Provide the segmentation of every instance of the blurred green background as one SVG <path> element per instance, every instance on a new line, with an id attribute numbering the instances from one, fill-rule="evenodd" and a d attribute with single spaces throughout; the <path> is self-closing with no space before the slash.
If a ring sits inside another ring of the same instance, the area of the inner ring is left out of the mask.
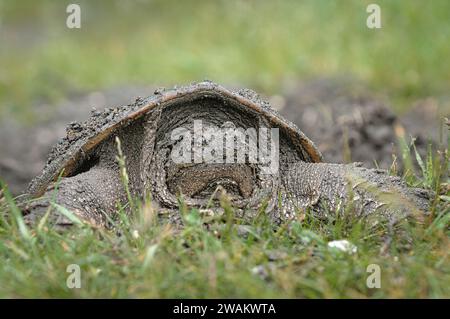
<path id="1" fill-rule="evenodd" d="M 54 103 L 68 95 L 91 90 L 123 85 L 174 85 L 207 78 L 221 83 L 247 86 L 269 94 L 280 91 L 286 81 L 305 80 L 318 77 L 353 76 L 373 90 L 388 95 L 398 110 L 409 107 L 415 100 L 432 96 L 441 103 L 448 104 L 450 83 L 450 0 L 419 1 L 372 1 L 327 1 L 323 0 L 299 1 L 105 1 L 0 0 L 0 111 L 5 115 L 5 111 L 19 117 L 32 119 L 33 105 L 44 102 Z M 371 30 L 366 27 L 366 6 L 373 2 L 380 4 L 382 12 L 382 29 Z M 81 29 L 67 29 L 66 24 L 66 6 L 74 2 L 81 6 Z"/>

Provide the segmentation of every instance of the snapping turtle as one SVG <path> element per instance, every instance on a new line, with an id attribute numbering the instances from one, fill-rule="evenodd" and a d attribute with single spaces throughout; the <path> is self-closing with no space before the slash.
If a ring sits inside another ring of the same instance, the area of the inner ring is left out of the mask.
<path id="1" fill-rule="evenodd" d="M 310 208 L 319 218 L 336 210 L 349 201 L 358 204 L 361 214 L 382 214 L 398 218 L 416 212 L 426 212 L 429 193 L 420 189 L 408 188 L 400 178 L 390 176 L 384 171 L 364 168 L 359 164 L 337 164 L 321 163 L 322 156 L 312 141 L 293 124 L 281 117 L 253 91 L 245 89 L 235 92 L 208 81 L 169 90 L 157 90 L 153 96 L 138 99 L 129 105 L 93 113 L 90 119 L 84 123 L 71 123 L 67 129 L 67 135 L 54 148 L 42 173 L 31 182 L 28 192 L 34 200 L 24 209 L 26 221 L 32 222 L 44 214 L 52 201 L 68 208 L 81 218 L 98 225 L 105 225 L 117 210 L 117 203 L 127 203 L 127 193 L 123 181 L 127 182 L 131 195 L 142 198 L 149 196 L 164 211 L 168 212 L 174 222 L 180 221 L 178 210 L 181 196 L 186 206 L 204 208 L 217 202 L 219 192 L 227 194 L 237 213 L 251 219 L 262 205 L 275 223 L 293 218 L 298 210 Z M 128 179 L 124 175 L 117 158 L 117 140 L 121 141 Z M 71 224 L 65 217 L 54 215 L 52 221 L 58 225 Z"/>

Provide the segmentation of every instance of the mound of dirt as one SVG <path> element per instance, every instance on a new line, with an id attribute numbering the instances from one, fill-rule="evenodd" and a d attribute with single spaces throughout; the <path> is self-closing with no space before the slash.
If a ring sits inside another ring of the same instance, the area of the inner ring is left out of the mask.
<path id="1" fill-rule="evenodd" d="M 325 79 L 293 85 L 283 94 L 285 98 L 280 105 L 280 113 L 293 122 L 309 137 L 314 141 L 324 156 L 324 161 L 338 163 L 355 161 L 362 162 L 368 167 L 376 166 L 387 169 L 392 165 L 394 156 L 397 158 L 398 169 L 402 169 L 401 154 L 399 138 L 404 137 L 408 143 L 414 137 L 416 146 L 420 153 L 425 154 L 428 143 L 437 144 L 439 133 L 439 109 L 433 104 L 421 102 L 400 118 L 379 98 L 374 97 L 363 88 L 350 81 Z"/>

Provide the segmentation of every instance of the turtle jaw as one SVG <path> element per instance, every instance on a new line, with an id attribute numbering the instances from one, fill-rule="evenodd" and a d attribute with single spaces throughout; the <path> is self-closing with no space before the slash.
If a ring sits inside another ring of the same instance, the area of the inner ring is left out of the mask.
<path id="1" fill-rule="evenodd" d="M 230 200 L 234 207 L 242 209 L 259 207 L 264 201 L 264 197 L 276 198 L 274 195 L 277 191 L 279 177 L 265 174 L 263 165 L 250 161 L 248 152 L 243 156 L 238 155 L 239 150 L 252 150 L 250 144 L 257 146 L 257 142 L 252 139 L 257 137 L 248 135 L 238 146 L 237 137 L 232 148 L 231 157 L 228 152 L 231 148 L 225 149 L 226 139 L 218 133 L 219 139 L 204 138 L 198 145 L 200 149 L 190 148 L 197 141 L 191 141 L 189 136 L 195 135 L 195 127 L 185 131 L 184 139 L 161 140 L 156 146 L 156 155 L 149 172 L 156 174 L 152 179 L 156 181 L 156 186 L 151 193 L 158 199 L 162 206 L 178 208 L 180 195 L 188 206 L 203 208 L 212 204 L 217 206 L 220 202 L 220 197 L 225 194 Z M 216 126 L 206 122 L 202 125 L 206 131 L 217 133 Z M 196 157 L 200 152 L 202 157 Z"/>
<path id="2" fill-rule="evenodd" d="M 157 160 L 153 165 L 155 174 L 154 178 L 155 182 L 155 187 L 152 192 L 153 197 L 157 199 L 161 206 L 175 208 L 179 208 L 180 198 L 182 198 L 184 203 L 191 207 L 204 208 L 211 205 L 215 206 L 219 206 L 221 197 L 225 195 L 236 209 L 249 209 L 258 208 L 268 198 L 277 198 L 273 195 L 278 192 L 278 178 L 262 175 L 261 170 L 257 165 L 235 163 L 231 164 L 222 163 L 176 164 L 170 158 L 161 156 L 161 160 Z"/>

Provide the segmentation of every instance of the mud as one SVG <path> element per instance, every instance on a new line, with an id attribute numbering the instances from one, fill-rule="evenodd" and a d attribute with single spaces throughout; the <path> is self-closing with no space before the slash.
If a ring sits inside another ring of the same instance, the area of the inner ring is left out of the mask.
<path id="1" fill-rule="evenodd" d="M 325 162 L 339 163 L 350 162 L 363 162 L 366 167 L 378 167 L 386 169 L 390 168 L 395 156 L 397 167 L 401 170 L 403 166 L 399 138 L 403 138 L 409 143 L 414 137 L 416 148 L 424 155 L 430 141 L 435 147 L 440 141 L 440 122 L 445 114 L 437 106 L 436 102 L 431 99 L 418 102 L 405 114 L 397 116 L 389 106 L 383 102 L 383 98 L 375 97 L 364 88 L 353 82 L 341 79 L 337 80 L 324 79 L 310 82 L 291 85 L 284 94 L 284 98 L 276 97 L 274 102 L 278 102 L 279 113 L 295 123 L 309 138 L 313 140 L 323 155 Z M 448 132 L 444 130 L 444 136 Z"/>

